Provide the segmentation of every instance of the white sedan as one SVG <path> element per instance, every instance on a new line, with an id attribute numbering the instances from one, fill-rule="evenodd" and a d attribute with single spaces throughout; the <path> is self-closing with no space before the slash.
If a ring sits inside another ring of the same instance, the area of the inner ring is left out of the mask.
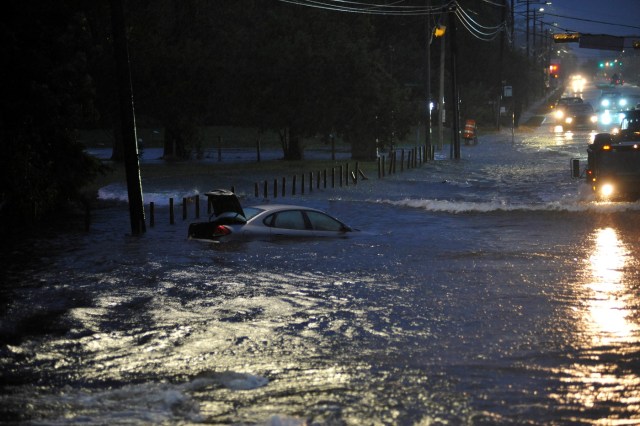
<path id="1" fill-rule="evenodd" d="M 231 209 L 227 202 L 222 210 L 228 211 L 215 211 L 215 201 L 214 204 L 214 213 L 208 222 L 191 223 L 188 232 L 188 238 L 222 242 L 236 240 L 260 240 L 281 238 L 314 237 L 329 238 L 345 237 L 356 231 L 339 220 L 320 210 L 302 206 L 278 204 L 267 204 L 241 208 L 237 202 Z M 224 196 L 230 196 L 227 192 Z"/>

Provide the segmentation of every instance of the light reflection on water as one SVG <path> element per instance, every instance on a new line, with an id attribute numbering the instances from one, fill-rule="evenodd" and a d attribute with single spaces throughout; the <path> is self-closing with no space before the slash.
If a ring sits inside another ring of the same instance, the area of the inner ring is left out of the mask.
<path id="1" fill-rule="evenodd" d="M 637 317 L 637 297 L 629 286 L 632 281 L 624 276 L 632 267 L 629 263 L 634 261 L 626 244 L 622 241 L 618 231 L 612 227 L 596 228 L 589 240 L 591 253 L 588 259 L 589 272 L 585 284 L 584 303 L 580 309 L 584 339 L 581 360 L 577 359 L 568 367 L 557 372 L 565 385 L 563 393 L 552 393 L 553 397 L 563 406 L 576 406 L 578 412 L 591 411 L 599 413 L 600 420 L 594 420 L 593 424 L 636 424 L 640 419 L 640 371 L 632 366 L 637 356 L 640 339 L 640 325 L 632 320 Z"/>
<path id="2" fill-rule="evenodd" d="M 629 320 L 632 313 L 627 303 L 630 296 L 624 279 L 624 275 L 630 253 L 613 228 L 604 228 L 595 231 L 594 251 L 590 258 L 593 281 L 586 286 L 594 293 L 589 300 L 589 318 L 588 322 L 594 345 L 609 345 L 638 340 L 638 325 Z"/>

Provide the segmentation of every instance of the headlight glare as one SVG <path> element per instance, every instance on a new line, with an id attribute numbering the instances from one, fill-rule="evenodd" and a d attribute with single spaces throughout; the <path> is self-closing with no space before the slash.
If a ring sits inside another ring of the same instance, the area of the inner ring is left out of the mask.
<path id="1" fill-rule="evenodd" d="M 607 197 L 611 196 L 614 192 L 614 187 L 612 184 L 608 183 L 604 184 L 600 187 L 600 192 L 602 196 Z"/>

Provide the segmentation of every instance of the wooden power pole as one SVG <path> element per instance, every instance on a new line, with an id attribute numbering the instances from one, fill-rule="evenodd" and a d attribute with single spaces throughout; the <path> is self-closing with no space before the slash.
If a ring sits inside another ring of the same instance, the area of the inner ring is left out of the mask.
<path id="1" fill-rule="evenodd" d="M 145 218 L 141 182 L 136 129 L 128 47 L 126 38 L 123 0 L 110 0 L 111 15 L 117 75 L 121 120 L 125 166 L 129 204 L 131 227 L 132 234 L 137 235 L 146 232 Z"/>

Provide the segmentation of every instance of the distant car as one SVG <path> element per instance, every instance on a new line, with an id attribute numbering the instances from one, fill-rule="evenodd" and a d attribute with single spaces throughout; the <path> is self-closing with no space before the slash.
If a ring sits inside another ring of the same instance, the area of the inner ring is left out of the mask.
<path id="1" fill-rule="evenodd" d="M 598 102 L 598 113 L 600 126 L 604 129 L 607 129 L 618 125 L 623 117 L 623 112 L 629 109 L 631 105 L 629 98 L 616 91 L 603 91 Z"/>
<path id="2" fill-rule="evenodd" d="M 188 230 L 188 238 L 220 242 L 250 240 L 268 240 L 282 238 L 335 238 L 346 237 L 357 231 L 323 211 L 308 207 L 294 205 L 276 204 L 265 204 L 242 208 L 236 197 L 232 192 L 224 190 L 216 190 L 206 194 L 213 203 L 214 211 L 208 222 L 191 223 Z"/>
<path id="3" fill-rule="evenodd" d="M 557 107 L 576 104 L 580 104 L 584 103 L 584 101 L 581 97 L 575 96 L 573 97 L 562 97 L 557 101 L 556 106 Z"/>
<path id="4" fill-rule="evenodd" d="M 578 74 L 570 76 L 570 89 L 571 87 L 573 93 L 582 93 L 586 84 L 586 79 L 580 75 Z"/>
<path id="5" fill-rule="evenodd" d="M 622 110 L 626 110 L 628 107 L 628 99 L 619 92 L 613 91 L 603 91 L 599 99 L 598 104 L 598 108 L 601 110 L 613 110 L 617 111 Z"/>
<path id="6" fill-rule="evenodd" d="M 562 125 L 564 130 L 582 128 L 596 129 L 598 124 L 598 117 L 590 103 L 575 103 L 577 104 L 566 105 L 556 110 L 555 114 L 556 124 Z"/>
<path id="7" fill-rule="evenodd" d="M 622 86 L 624 83 L 624 79 L 623 81 L 622 77 L 617 74 L 615 74 L 611 77 L 610 84 L 614 86 L 618 85 Z"/>

